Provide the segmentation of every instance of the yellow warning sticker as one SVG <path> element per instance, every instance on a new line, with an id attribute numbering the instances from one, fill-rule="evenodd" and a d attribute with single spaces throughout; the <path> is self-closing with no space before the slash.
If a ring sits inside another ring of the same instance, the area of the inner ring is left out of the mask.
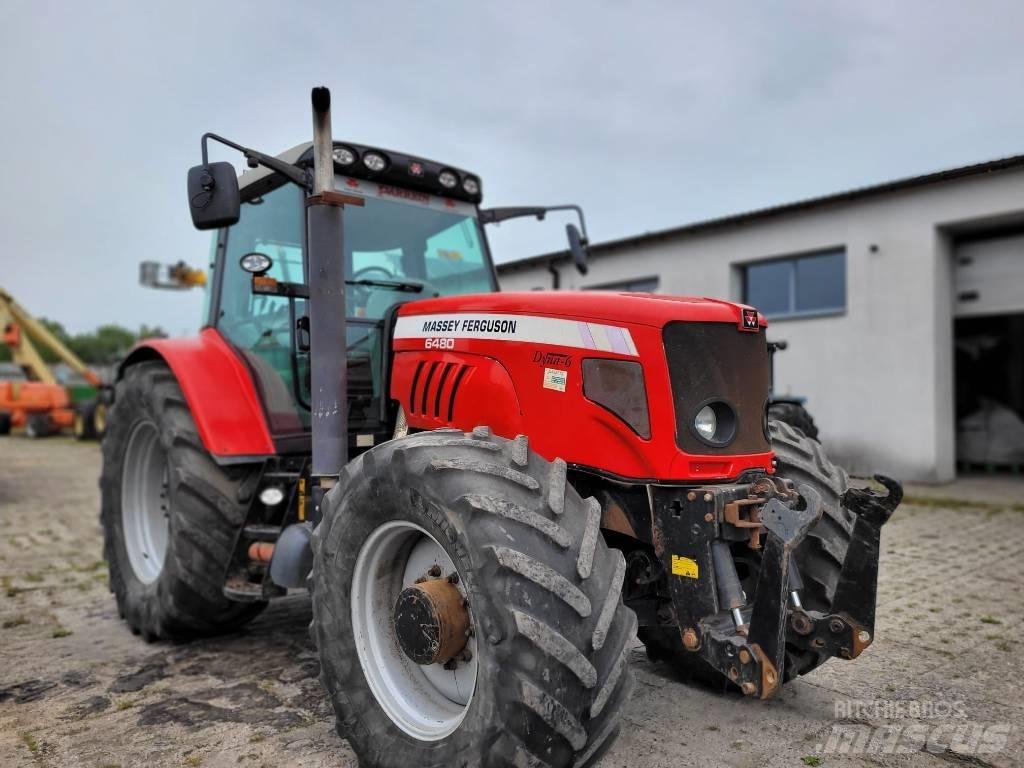
<path id="1" fill-rule="evenodd" d="M 699 572 L 698 563 L 693 559 L 673 554 L 671 560 L 671 570 L 673 575 L 695 579 L 699 579 Z"/>

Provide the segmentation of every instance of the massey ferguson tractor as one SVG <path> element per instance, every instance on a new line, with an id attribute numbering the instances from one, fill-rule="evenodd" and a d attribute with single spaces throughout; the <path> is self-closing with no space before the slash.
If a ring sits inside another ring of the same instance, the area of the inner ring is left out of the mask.
<path id="1" fill-rule="evenodd" d="M 189 207 L 196 228 L 216 231 L 203 330 L 196 339 L 144 341 L 122 364 L 103 446 L 102 517 L 111 588 L 130 630 L 149 640 L 179 640 L 236 629 L 289 589 L 308 588 L 312 596 L 312 632 L 339 732 L 370 767 L 592 766 L 612 744 L 633 683 L 628 660 L 635 639 L 681 673 L 764 699 L 833 656 L 854 660 L 873 640 L 880 529 L 901 499 L 900 485 L 879 475 L 886 492 L 849 487 L 847 475 L 801 432 L 768 420 L 769 362 L 764 321 L 754 308 L 716 299 L 589 292 L 499 293 L 483 225 L 548 212 L 544 207 L 483 209 L 480 178 L 452 165 L 330 138 L 329 92 L 313 89 L 314 140 L 274 158 L 207 133 L 201 163 L 188 172 Z M 210 140 L 239 150 L 252 168 L 238 178 L 229 163 L 208 161 Z M 568 225 L 570 252 L 585 269 L 586 230 Z"/>

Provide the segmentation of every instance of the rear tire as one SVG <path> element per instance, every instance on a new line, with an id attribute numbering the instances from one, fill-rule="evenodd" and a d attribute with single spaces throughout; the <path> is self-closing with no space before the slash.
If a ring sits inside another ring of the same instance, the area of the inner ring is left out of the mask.
<path id="1" fill-rule="evenodd" d="M 804 585 L 800 598 L 805 608 L 830 612 L 835 588 L 850 539 L 854 518 L 842 505 L 841 500 L 848 486 L 847 472 L 827 459 L 821 444 L 784 422 L 770 421 L 770 433 L 777 464 L 776 471 L 779 477 L 810 486 L 821 495 L 824 508 L 822 517 L 795 552 Z M 668 662 L 683 678 L 723 688 L 735 687 L 727 678 L 708 664 L 697 654 L 684 650 L 677 626 L 641 627 L 639 636 L 652 660 Z M 784 679 L 788 681 L 814 669 L 830 657 L 788 645 Z M 744 581 L 744 588 L 752 599 L 752 584 L 756 584 L 759 556 L 744 546 L 743 555 L 748 566 L 748 577 Z"/>
<path id="2" fill-rule="evenodd" d="M 12 426 L 12 417 L 10 413 L 6 412 L 0 412 L 0 435 L 6 435 L 10 434 Z"/>
<path id="3" fill-rule="evenodd" d="M 348 739 L 365 768 L 593 765 L 616 738 L 621 710 L 633 686 L 627 657 L 636 626 L 635 615 L 620 601 L 625 565 L 621 552 L 608 548 L 599 532 L 600 508 L 595 500 L 583 501 L 565 480 L 565 462 L 550 463 L 529 451 L 525 436 L 512 441 L 493 437 L 485 427 L 467 435 L 454 429 L 422 433 L 385 443 L 358 457 L 345 470 L 323 503 L 323 518 L 314 535 L 313 620 L 311 627 L 321 658 L 322 681 L 334 707 L 339 734 Z M 402 697 L 401 690 L 427 691 L 424 707 L 438 708 L 445 703 L 425 683 L 400 686 L 395 694 L 379 672 L 387 668 L 391 679 L 432 681 L 439 665 L 418 666 L 402 656 L 395 643 L 372 639 L 393 630 L 389 596 L 406 586 L 413 552 L 432 539 L 457 570 L 471 620 L 470 648 L 477 665 L 473 692 L 461 692 L 441 727 L 417 731 L 418 694 Z M 363 590 L 366 559 L 379 556 L 392 566 L 390 575 L 378 568 L 376 582 L 391 590 L 378 600 L 382 612 L 366 612 Z M 375 549 L 385 533 L 404 526 L 425 536 L 396 549 Z M 379 622 L 360 618 L 385 615 Z"/>
<path id="4" fill-rule="evenodd" d="M 251 485 L 246 483 L 254 470 L 245 466 L 220 467 L 205 450 L 175 376 L 163 362 L 146 362 L 130 366 L 117 386 L 117 395 L 103 449 L 101 524 L 104 532 L 104 555 L 109 567 L 111 591 L 115 594 L 119 610 L 133 632 L 147 639 L 184 639 L 233 629 L 254 617 L 264 608 L 265 602 L 237 602 L 223 596 L 225 575 L 239 530 L 244 523 Z"/>

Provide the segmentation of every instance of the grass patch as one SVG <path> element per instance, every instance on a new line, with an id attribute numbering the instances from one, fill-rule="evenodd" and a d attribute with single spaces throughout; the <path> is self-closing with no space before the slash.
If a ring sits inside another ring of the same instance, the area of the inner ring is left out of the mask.
<path id="1" fill-rule="evenodd" d="M 712 725 L 707 725 L 706 730 L 711 731 L 719 731 L 720 727 L 717 725 L 712 724 Z"/>
<path id="2" fill-rule="evenodd" d="M 1007 640 L 1002 640 L 995 643 L 995 647 L 999 650 L 1007 653 L 1011 651 L 1011 645 Z"/>
<path id="3" fill-rule="evenodd" d="M 30 623 L 26 617 L 20 615 L 4 621 L 2 625 L 4 629 L 9 629 L 25 625 Z"/>
<path id="4" fill-rule="evenodd" d="M 196 767 L 201 765 L 203 760 L 201 756 L 194 755 L 186 758 L 185 763 L 186 765 Z"/>
<path id="5" fill-rule="evenodd" d="M 38 753 L 39 749 L 39 744 L 32 734 L 23 731 L 20 735 L 23 742 L 32 755 Z"/>
<path id="6" fill-rule="evenodd" d="M 985 615 L 979 618 L 981 623 L 985 624 L 994 625 L 998 625 L 1002 624 L 1002 621 L 993 617 L 990 615 Z"/>
<path id="7" fill-rule="evenodd" d="M 24 580 L 31 583 L 39 583 L 44 581 L 44 575 L 40 573 L 36 572 L 30 572 L 23 576 Z"/>
<path id="8" fill-rule="evenodd" d="M 57 639 L 67 637 L 73 634 L 72 630 L 59 626 L 55 628 L 51 634 L 52 638 Z"/>
<path id="9" fill-rule="evenodd" d="M 253 744 L 261 742 L 265 740 L 265 736 L 261 734 L 255 734 L 249 738 L 249 743 Z"/>
<path id="10" fill-rule="evenodd" d="M 819 766 L 822 764 L 822 760 L 820 757 L 811 755 L 801 757 L 801 761 L 804 765 L 811 766 Z"/>

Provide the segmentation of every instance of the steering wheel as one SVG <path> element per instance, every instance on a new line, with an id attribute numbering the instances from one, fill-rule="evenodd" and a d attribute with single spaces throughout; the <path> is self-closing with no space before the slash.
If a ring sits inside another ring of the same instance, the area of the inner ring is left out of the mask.
<path id="1" fill-rule="evenodd" d="M 353 273 L 352 280 L 358 280 L 367 273 L 375 271 L 381 273 L 386 277 L 384 279 L 395 280 L 397 276 L 386 268 L 381 266 L 372 265 L 359 269 Z"/>

